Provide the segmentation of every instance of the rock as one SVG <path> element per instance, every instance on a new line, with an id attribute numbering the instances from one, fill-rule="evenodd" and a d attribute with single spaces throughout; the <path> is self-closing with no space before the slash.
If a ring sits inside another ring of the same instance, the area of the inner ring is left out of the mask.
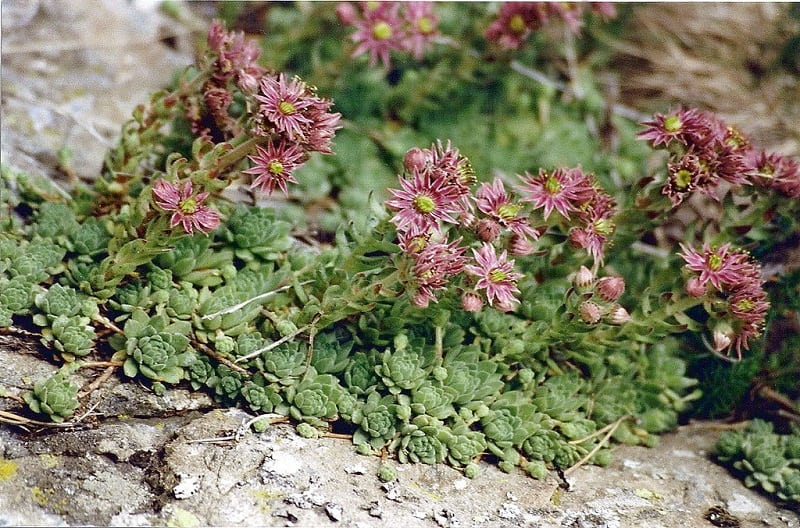
<path id="1" fill-rule="evenodd" d="M 331 438 L 303 439 L 287 424 L 274 425 L 259 435 L 242 426 L 253 417 L 239 409 L 217 409 L 207 394 L 172 388 L 162 397 L 116 374 L 81 402 L 85 420 L 68 429 L 54 427 L 32 432 L 20 427 L 0 428 L 0 525 L 239 526 L 300 526 L 397 527 L 475 526 L 494 528 L 516 525 L 551 527 L 646 526 L 650 528 L 709 527 L 705 516 L 711 507 L 725 507 L 745 526 L 800 527 L 797 514 L 780 509 L 711 462 L 707 455 L 719 434 L 714 428 L 698 423 L 664 435 L 658 448 L 619 446 L 609 467 L 584 467 L 570 475 L 571 491 L 562 490 L 555 475 L 539 482 L 517 472 L 508 474 L 482 461 L 477 478 L 468 481 L 460 471 L 446 466 L 399 465 L 397 479 L 384 484 L 376 477 L 381 459 L 357 456 L 350 442 Z M 133 107 L 170 78 L 174 69 L 191 62 L 184 46 L 190 29 L 136 3 L 108 1 L 21 0 L 3 3 L 3 42 L 2 159 L 7 166 L 56 176 L 57 151 L 65 145 L 73 151 L 73 167 L 79 176 L 96 176 L 107 144 L 114 140 Z M 0 385 L 14 397 L 57 369 L 34 339 L 23 340 L 0 335 Z M 15 399 L 1 398 L 0 410 L 22 412 Z M 178 36 L 175 50 L 160 42 L 165 34 Z"/>

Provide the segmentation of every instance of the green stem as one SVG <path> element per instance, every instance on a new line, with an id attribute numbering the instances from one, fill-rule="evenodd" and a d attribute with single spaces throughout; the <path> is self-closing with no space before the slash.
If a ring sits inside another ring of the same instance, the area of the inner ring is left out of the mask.
<path id="1" fill-rule="evenodd" d="M 216 162 L 215 169 L 221 172 L 240 161 L 255 149 L 255 147 L 266 143 L 270 140 L 270 136 L 257 136 L 248 138 L 243 142 L 238 145 L 218 158 Z"/>

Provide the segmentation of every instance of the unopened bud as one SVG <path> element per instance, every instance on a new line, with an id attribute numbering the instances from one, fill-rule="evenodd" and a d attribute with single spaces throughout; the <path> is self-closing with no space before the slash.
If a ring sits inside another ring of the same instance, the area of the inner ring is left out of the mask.
<path id="1" fill-rule="evenodd" d="M 585 266 L 581 266 L 579 270 L 576 273 L 573 281 L 576 287 L 583 289 L 591 286 L 594 281 L 594 273 Z"/>
<path id="2" fill-rule="evenodd" d="M 731 336 L 721 331 L 718 330 L 713 332 L 713 347 L 716 352 L 721 352 L 727 349 L 731 346 L 732 341 Z"/>
<path id="3" fill-rule="evenodd" d="M 508 251 L 515 256 L 527 256 L 534 252 L 534 247 L 526 237 L 515 233 L 510 236 L 508 247 Z"/>
<path id="4" fill-rule="evenodd" d="M 579 307 L 579 313 L 581 318 L 585 323 L 590 324 L 595 324 L 600 321 L 602 314 L 601 308 L 595 303 L 591 301 L 584 301 Z"/>
<path id="5" fill-rule="evenodd" d="M 462 295 L 461 304 L 463 309 L 468 312 L 477 312 L 481 310 L 483 305 L 483 301 L 480 295 L 473 291 L 467 291 Z"/>
<path id="6" fill-rule="evenodd" d="M 625 283 L 623 279 L 619 277 L 612 277 L 604 277 L 598 280 L 596 290 L 600 298 L 608 302 L 613 302 L 617 300 L 625 290 Z"/>
<path id="7" fill-rule="evenodd" d="M 467 212 L 464 212 L 459 215 L 459 220 L 462 225 L 467 229 L 471 230 L 476 228 L 478 221 L 477 217 L 471 213 Z"/>
<path id="8" fill-rule="evenodd" d="M 608 319 L 611 324 L 616 325 L 621 325 L 626 323 L 630 321 L 631 317 L 628 311 L 623 307 L 618 305 L 612 309 L 609 315 Z"/>
<path id="9" fill-rule="evenodd" d="M 484 218 L 479 221 L 477 225 L 476 230 L 478 237 L 485 242 L 490 242 L 496 238 L 499 235 L 501 227 L 496 221 L 488 218 Z"/>
<path id="10" fill-rule="evenodd" d="M 699 277 L 696 276 L 689 279 L 686 284 L 686 289 L 687 293 L 693 297 L 701 297 L 705 295 L 706 291 L 706 284 L 701 281 Z"/>
<path id="11" fill-rule="evenodd" d="M 420 308 L 427 308 L 431 297 L 419 292 L 412 297 L 412 304 Z"/>
<path id="12" fill-rule="evenodd" d="M 351 25 L 355 20 L 357 15 L 355 7 L 351 3 L 347 2 L 343 2 L 338 4 L 336 11 L 337 16 L 342 23 L 346 25 Z"/>
<path id="13" fill-rule="evenodd" d="M 424 151 L 416 147 L 414 147 L 407 151 L 403 159 L 403 165 L 408 172 L 419 172 L 423 170 L 427 163 L 427 156 Z"/>

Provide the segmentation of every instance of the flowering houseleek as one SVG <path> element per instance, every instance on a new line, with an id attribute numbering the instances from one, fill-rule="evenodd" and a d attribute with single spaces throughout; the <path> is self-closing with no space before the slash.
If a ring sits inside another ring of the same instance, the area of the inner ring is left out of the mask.
<path id="1" fill-rule="evenodd" d="M 507 260 L 507 252 L 503 251 L 498 257 L 494 247 L 490 244 L 483 244 L 479 250 L 473 250 L 476 264 L 464 266 L 467 272 L 478 277 L 475 288 L 485 290 L 488 303 L 503 311 L 511 310 L 519 301 L 515 296 L 519 291 L 515 282 L 523 276 L 519 273 L 514 271 L 514 260 Z"/>
<path id="2" fill-rule="evenodd" d="M 210 193 L 202 192 L 193 195 L 192 181 L 187 181 L 182 184 L 176 185 L 159 178 L 153 185 L 153 192 L 156 205 L 167 212 L 173 212 L 170 221 L 170 226 L 175 227 L 180 224 L 186 233 L 192 235 L 195 229 L 202 233 L 208 233 L 217 228 L 220 222 L 220 218 L 218 213 L 204 204 Z"/>

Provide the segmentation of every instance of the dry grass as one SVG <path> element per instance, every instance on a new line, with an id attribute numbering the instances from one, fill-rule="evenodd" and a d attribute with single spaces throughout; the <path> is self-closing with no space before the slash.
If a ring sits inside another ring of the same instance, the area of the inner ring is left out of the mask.
<path id="1" fill-rule="evenodd" d="M 800 78 L 779 66 L 779 55 L 789 37 L 798 33 L 798 21 L 788 17 L 788 4 L 756 3 L 654 3 L 637 5 L 633 10 L 630 33 L 616 43 L 615 69 L 620 75 L 620 97 L 626 104 L 647 112 L 664 111 L 677 104 L 696 106 L 715 111 L 731 124 L 748 133 L 760 145 L 788 154 L 797 154 L 800 150 Z"/>

